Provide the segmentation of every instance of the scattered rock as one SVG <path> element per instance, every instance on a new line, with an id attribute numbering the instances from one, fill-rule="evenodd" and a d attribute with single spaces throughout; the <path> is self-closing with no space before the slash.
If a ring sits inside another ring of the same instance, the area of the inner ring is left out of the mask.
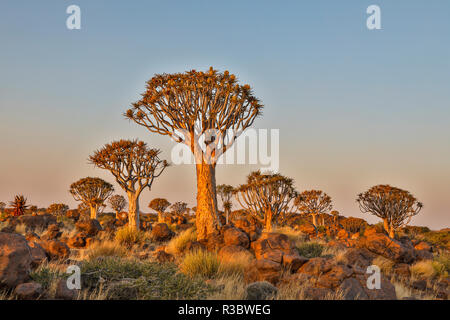
<path id="1" fill-rule="evenodd" d="M 362 246 L 366 248 L 370 251 L 374 253 L 382 256 L 391 260 L 402 263 L 412 263 L 415 259 L 414 250 L 403 243 L 399 241 L 390 238 L 386 235 L 379 233 L 373 233 L 366 237 L 365 241 L 361 241 Z"/>
<path id="2" fill-rule="evenodd" d="M 70 249 L 71 248 L 82 248 L 86 246 L 86 235 L 84 232 L 80 232 L 67 240 L 67 242 L 66 242 Z"/>
<path id="3" fill-rule="evenodd" d="M 69 257 L 70 251 L 69 247 L 64 243 L 60 241 L 56 240 L 41 240 L 39 243 L 45 251 L 50 259 L 53 260 L 64 259 L 68 257 Z"/>
<path id="4" fill-rule="evenodd" d="M 26 226 L 26 230 L 28 231 L 43 230 L 47 229 L 49 225 L 56 224 L 57 220 L 55 216 L 50 214 L 44 214 L 42 215 L 34 215 L 36 216 L 29 215 L 25 215 L 18 217 L 18 221 Z"/>
<path id="5" fill-rule="evenodd" d="M 28 244 L 30 248 L 31 258 L 32 260 L 31 265 L 32 269 L 37 267 L 45 261 L 47 260 L 47 256 L 45 251 L 39 243 L 35 242 L 29 242 Z"/>
<path id="6" fill-rule="evenodd" d="M 96 236 L 98 232 L 103 230 L 102 226 L 101 225 L 98 220 L 94 219 L 89 219 L 91 220 L 77 222 L 75 226 L 78 231 L 83 232 L 88 236 Z"/>
<path id="7" fill-rule="evenodd" d="M 284 254 L 282 260 L 282 265 L 286 268 L 292 270 L 290 271 L 296 273 L 299 268 L 307 262 L 309 261 L 309 259 L 294 253 L 295 254 Z"/>
<path id="8" fill-rule="evenodd" d="M 225 245 L 235 245 L 240 246 L 245 248 L 249 248 L 249 244 L 250 244 L 249 238 L 246 233 L 241 230 L 237 228 L 231 227 L 230 227 L 225 230 L 223 234 L 224 240 Z"/>
<path id="9" fill-rule="evenodd" d="M 340 290 L 342 290 L 344 297 L 343 295 L 344 300 L 367 300 L 368 296 L 361 285 L 359 281 L 354 278 L 348 278 L 343 281 L 339 287 Z"/>
<path id="10" fill-rule="evenodd" d="M 57 284 L 56 288 L 55 297 L 57 299 L 68 300 L 72 300 L 76 298 L 78 294 L 78 290 L 74 289 L 69 289 L 67 285 L 67 280 L 61 279 Z"/>
<path id="11" fill-rule="evenodd" d="M 155 259 L 160 263 L 169 263 L 174 261 L 175 260 L 174 256 L 162 250 L 159 250 L 154 253 L 154 255 Z"/>

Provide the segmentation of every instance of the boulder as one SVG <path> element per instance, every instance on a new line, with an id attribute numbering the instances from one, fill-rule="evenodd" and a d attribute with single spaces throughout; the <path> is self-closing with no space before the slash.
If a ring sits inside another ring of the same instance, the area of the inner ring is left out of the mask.
<path id="1" fill-rule="evenodd" d="M 29 278 L 32 263 L 31 250 L 24 236 L 18 234 L 0 233 L 0 287 L 13 288 L 22 283 L 26 282 Z"/>
<path id="2" fill-rule="evenodd" d="M 349 237 L 349 233 L 344 229 L 340 229 L 337 234 L 336 237 L 336 238 L 340 240 L 344 239 L 348 239 Z"/>
<path id="3" fill-rule="evenodd" d="M 160 263 L 169 263 L 174 261 L 175 260 L 174 256 L 162 250 L 159 250 L 154 252 L 154 258 Z"/>
<path id="4" fill-rule="evenodd" d="M 249 248 L 250 242 L 249 238 L 246 233 L 239 229 L 234 227 L 229 227 L 223 232 L 224 244 L 227 245 L 235 245 L 240 246 L 245 248 Z"/>
<path id="5" fill-rule="evenodd" d="M 256 260 L 255 267 L 257 271 L 258 275 L 258 280 L 261 281 L 267 281 L 275 285 L 279 280 L 281 271 L 281 265 L 278 263 L 265 259 L 259 259 L 261 260 Z"/>
<path id="6" fill-rule="evenodd" d="M 373 260 L 376 256 L 365 248 L 349 248 L 344 254 L 342 258 L 342 261 L 354 269 L 362 269 L 364 273 L 365 272 L 367 268 L 367 267 L 371 265 Z"/>
<path id="7" fill-rule="evenodd" d="M 393 266 L 392 273 L 402 278 L 409 278 L 411 274 L 410 272 L 410 268 L 408 264 L 401 263 Z"/>
<path id="8" fill-rule="evenodd" d="M 90 220 L 77 222 L 75 226 L 78 231 L 83 232 L 88 236 L 96 236 L 98 232 L 103 230 L 102 226 L 101 225 L 98 220 L 94 219 L 88 219 Z"/>
<path id="9" fill-rule="evenodd" d="M 401 263 L 412 263 L 415 259 L 414 249 L 406 244 L 391 238 L 384 234 L 378 233 L 373 233 L 366 237 L 365 241 L 361 241 L 361 245 L 366 248 L 370 251 L 374 253 L 382 256 L 391 260 Z"/>
<path id="10" fill-rule="evenodd" d="M 241 218 L 234 221 L 234 226 L 244 231 L 248 236 L 250 241 L 256 241 L 259 237 L 261 234 L 261 229 L 257 224 L 253 223 L 252 224 L 249 220 L 242 218 Z"/>
<path id="11" fill-rule="evenodd" d="M 50 224 L 48 228 L 46 232 L 46 233 L 43 234 L 41 238 L 43 240 L 55 240 L 59 238 L 62 234 L 62 232 L 60 232 L 60 230 L 57 224 Z"/>
<path id="12" fill-rule="evenodd" d="M 369 298 L 365 291 L 364 290 L 359 281 L 354 278 L 347 278 L 340 284 L 339 289 L 343 292 L 343 296 L 344 300 L 366 300 Z"/>
<path id="13" fill-rule="evenodd" d="M 163 223 L 158 223 L 153 226 L 152 233 L 152 238 L 156 241 L 162 242 L 163 241 L 167 241 L 171 239 L 175 234 L 172 230 L 170 230 L 167 224 Z"/>
<path id="14" fill-rule="evenodd" d="M 42 295 L 43 291 L 43 288 L 41 284 L 34 282 L 27 282 L 29 283 L 24 283 L 19 285 L 15 288 L 14 293 L 17 295 L 18 299 L 25 300 L 34 300 L 38 298 Z"/>
<path id="15" fill-rule="evenodd" d="M 283 267 L 284 267 L 295 273 L 302 266 L 307 262 L 310 260 L 308 259 L 295 253 L 293 254 L 284 254 L 282 258 L 282 263 Z"/>
<path id="16" fill-rule="evenodd" d="M 31 266 L 33 268 L 35 268 L 47 260 L 47 256 L 45 251 L 39 243 L 35 242 L 29 242 L 28 244 L 30 248 L 31 258 L 32 259 Z"/>
<path id="17" fill-rule="evenodd" d="M 332 269 L 332 262 L 329 260 L 324 258 L 318 257 L 317 258 L 313 258 L 306 262 L 302 267 L 298 269 L 297 273 L 303 273 L 314 276 L 318 276 L 324 274 L 328 272 Z"/>
<path id="18" fill-rule="evenodd" d="M 79 290 L 75 289 L 69 289 L 67 285 L 67 280 L 63 279 L 59 280 L 56 286 L 55 297 L 56 299 L 69 300 L 73 300 L 77 297 Z"/>
<path id="19" fill-rule="evenodd" d="M 304 223 L 304 224 L 299 225 L 297 229 L 303 233 L 308 235 L 310 236 L 314 236 L 317 234 L 317 230 L 315 226 L 309 223 Z"/>
<path id="20" fill-rule="evenodd" d="M 27 232 L 25 236 L 26 240 L 30 242 L 35 242 L 39 240 L 40 240 L 39 234 L 38 236 L 35 232 Z"/>
<path id="21" fill-rule="evenodd" d="M 266 281 L 258 281 L 260 282 L 255 282 L 248 284 L 245 290 L 246 290 L 246 300 L 265 300 L 273 298 L 277 293 L 277 288 L 270 283 Z"/>
<path id="22" fill-rule="evenodd" d="M 67 240 L 67 242 L 66 242 L 69 248 L 82 248 L 86 246 L 86 235 L 84 232 L 80 232 Z"/>
<path id="23" fill-rule="evenodd" d="M 417 250 L 423 250 L 431 252 L 432 251 L 432 247 L 427 243 L 422 241 L 423 242 L 420 242 L 413 247 Z"/>
<path id="24" fill-rule="evenodd" d="M 329 271 L 319 277 L 317 282 L 317 286 L 320 287 L 334 289 L 338 287 L 344 280 L 345 279 L 350 277 L 353 273 L 352 269 L 344 265 L 333 265 Z"/>
<path id="25" fill-rule="evenodd" d="M 29 215 L 25 215 L 18 217 L 18 222 L 23 224 L 26 226 L 26 230 L 28 231 L 43 230 L 47 229 L 49 225 L 58 223 L 56 217 L 50 214 L 44 214 L 42 215 L 34 215 L 36 216 Z"/>
<path id="26" fill-rule="evenodd" d="M 53 260 L 64 259 L 69 257 L 70 251 L 69 247 L 63 242 L 56 240 L 41 240 L 39 243 L 41 246 L 45 251 L 50 260 Z"/>
<path id="27" fill-rule="evenodd" d="M 253 250 L 257 259 L 263 258 L 264 254 L 270 251 L 277 250 L 281 251 L 284 254 L 290 254 L 294 253 L 292 244 L 286 235 L 277 233 L 270 233 L 264 232 L 261 236 L 257 241 L 252 242 L 251 247 Z"/>

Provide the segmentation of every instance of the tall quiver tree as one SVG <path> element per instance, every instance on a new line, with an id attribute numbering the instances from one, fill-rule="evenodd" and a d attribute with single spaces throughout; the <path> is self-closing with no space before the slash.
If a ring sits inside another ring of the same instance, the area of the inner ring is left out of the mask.
<path id="1" fill-rule="evenodd" d="M 247 183 L 238 187 L 234 192 L 237 200 L 241 206 L 255 218 L 265 226 L 265 230 L 270 232 L 272 229 L 273 222 L 284 222 L 288 219 L 292 212 L 293 201 L 297 195 L 293 184 L 293 180 L 279 174 L 263 174 L 259 171 L 254 171 L 247 178 Z"/>
<path id="2" fill-rule="evenodd" d="M 320 190 L 308 190 L 303 192 L 295 199 L 294 203 L 300 212 L 306 215 L 312 215 L 313 226 L 318 227 L 317 216 L 326 213 L 332 209 L 332 201 L 330 196 Z"/>
<path id="3" fill-rule="evenodd" d="M 139 208 L 139 196 L 145 188 L 151 189 L 154 179 L 160 176 L 164 170 L 168 165 L 167 161 L 159 159 L 160 150 L 149 148 L 146 143 L 136 140 L 121 140 L 107 144 L 102 148 L 89 157 L 89 161 L 96 166 L 103 169 L 109 170 L 115 178 L 117 183 L 122 187 L 127 194 L 129 206 L 128 215 L 129 223 L 129 227 L 133 229 L 140 229 Z"/>
<path id="4" fill-rule="evenodd" d="M 371 188 L 364 193 L 359 194 L 356 200 L 359 203 L 360 209 L 363 213 L 370 213 L 382 219 L 383 221 L 384 228 L 391 238 L 395 238 L 395 231 L 400 228 L 407 225 L 410 221 L 412 217 L 418 214 L 424 205 L 416 199 L 410 192 L 388 185 L 378 185 Z"/>
<path id="5" fill-rule="evenodd" d="M 90 211 L 90 219 L 97 219 L 99 209 L 103 206 L 106 200 L 114 191 L 114 187 L 109 183 L 99 178 L 95 177 L 87 177 L 80 180 L 71 184 L 69 191 L 72 195 L 76 201 L 81 201 L 85 207 L 89 207 Z"/>
<path id="6" fill-rule="evenodd" d="M 219 195 L 221 199 L 224 210 L 226 222 L 227 225 L 229 222 L 229 216 L 231 211 L 232 205 L 232 201 L 231 201 L 234 189 L 232 186 L 223 184 L 218 186 L 217 187 L 217 192 Z"/>
<path id="7" fill-rule="evenodd" d="M 121 195 L 112 195 L 108 200 L 110 207 L 115 211 L 116 215 L 116 219 L 119 220 L 121 211 L 126 207 L 127 203 L 126 199 Z"/>
<path id="8" fill-rule="evenodd" d="M 149 204 L 149 208 L 155 210 L 158 214 L 158 222 L 160 223 L 164 222 L 164 214 L 165 210 L 172 204 L 169 201 L 163 198 L 154 198 Z"/>
<path id="9" fill-rule="evenodd" d="M 194 70 L 183 73 L 156 75 L 147 82 L 146 92 L 142 95 L 142 99 L 134 103 L 131 108 L 124 114 L 127 118 L 155 133 L 169 136 L 176 142 L 186 144 L 194 156 L 196 163 L 197 185 L 197 200 L 196 223 L 198 240 L 207 238 L 208 234 L 216 232 L 220 223 L 217 212 L 217 202 L 215 172 L 216 165 L 218 158 L 229 149 L 238 135 L 244 130 L 252 125 L 256 117 L 260 114 L 262 106 L 253 94 L 249 85 L 239 85 L 235 76 L 226 71 L 221 73 L 211 68 L 206 72 L 199 72 Z"/>

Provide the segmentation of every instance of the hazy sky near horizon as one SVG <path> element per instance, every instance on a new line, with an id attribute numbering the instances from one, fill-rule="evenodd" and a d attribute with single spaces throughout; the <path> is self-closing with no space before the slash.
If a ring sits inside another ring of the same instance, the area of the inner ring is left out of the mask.
<path id="1" fill-rule="evenodd" d="M 104 144 L 120 138 L 138 138 L 163 151 L 162 157 L 169 159 L 173 144 L 168 138 L 153 134 L 123 118 L 122 114 L 144 90 L 145 82 L 155 74 L 207 69 L 211 66 L 237 74 L 242 83 L 249 83 L 265 106 L 263 116 L 254 123 L 257 128 L 280 129 L 280 173 L 294 178 L 298 191 L 312 188 L 325 190 L 334 199 L 334 207 L 346 216 L 363 217 L 374 223 L 378 219 L 360 214 L 355 198 L 357 194 L 376 184 L 386 183 L 408 190 L 426 205 L 412 223 L 438 229 L 450 226 L 450 18 L 450 2 L 445 0 L 423 1 L 163 1 L 42 1 L 4 0 L 0 7 L 0 201 L 10 201 L 15 194 L 24 194 L 31 203 L 43 208 L 54 202 L 64 202 L 75 208 L 76 204 L 67 191 L 71 183 L 85 176 L 99 176 L 113 183 L 112 175 L 88 164 L 87 157 Z M 171 166 L 141 198 L 141 209 L 146 212 L 148 201 L 155 197 L 166 197 L 170 202 L 183 201 L 195 206 L 196 189 L 195 170 L 192 165 Z M 254 165 L 225 165 L 217 167 L 217 183 L 242 184 L 250 171 L 259 167 Z M 366 29 L 366 8 L 373 3 L 381 7 L 382 31 Z M 81 30 L 68 30 L 66 9 L 71 3 L 81 7 Z M 116 183 L 117 193 L 124 194 Z"/>

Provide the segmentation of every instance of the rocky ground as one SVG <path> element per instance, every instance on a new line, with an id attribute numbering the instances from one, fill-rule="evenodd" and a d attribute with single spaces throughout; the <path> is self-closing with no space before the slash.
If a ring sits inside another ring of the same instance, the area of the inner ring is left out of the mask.
<path id="1" fill-rule="evenodd" d="M 371 226 L 361 219 L 351 218 L 334 223 L 329 222 L 316 229 L 309 221 L 289 221 L 289 227 L 274 228 L 273 232 L 263 232 L 258 224 L 244 217 L 238 217 L 204 241 L 196 241 L 195 229 L 190 217 L 166 217 L 166 223 L 157 223 L 154 216 L 147 216 L 142 223 L 142 231 L 130 232 L 123 221 L 105 213 L 98 221 L 71 216 L 57 217 L 48 214 L 7 217 L 0 225 L 0 299 L 320 299 L 352 300 L 357 299 L 447 299 L 450 290 L 449 265 L 450 233 L 448 229 L 437 232 L 417 227 L 406 228 L 394 239 L 389 238 L 378 225 Z M 81 289 L 68 290 L 67 285 L 67 267 L 77 265 L 81 271 Z M 373 264 L 381 269 L 380 289 L 369 289 L 367 283 L 372 274 L 366 271 Z"/>

